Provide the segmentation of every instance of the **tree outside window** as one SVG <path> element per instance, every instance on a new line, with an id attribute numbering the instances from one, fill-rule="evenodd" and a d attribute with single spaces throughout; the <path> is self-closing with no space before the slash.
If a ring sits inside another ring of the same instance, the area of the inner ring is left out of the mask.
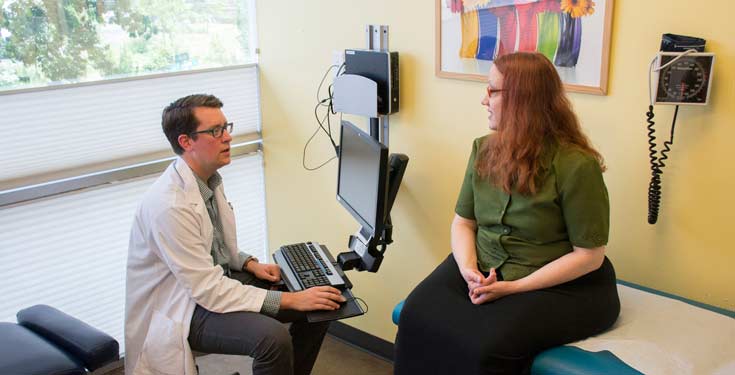
<path id="1" fill-rule="evenodd" d="M 0 0 L 0 91 L 125 77 L 158 73 L 246 64 L 256 61 L 249 31 L 254 8 L 251 0 Z"/>

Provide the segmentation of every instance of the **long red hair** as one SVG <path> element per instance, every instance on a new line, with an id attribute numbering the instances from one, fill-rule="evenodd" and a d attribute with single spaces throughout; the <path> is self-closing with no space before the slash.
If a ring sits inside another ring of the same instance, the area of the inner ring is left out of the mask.
<path id="1" fill-rule="evenodd" d="M 582 132 L 579 122 L 565 93 L 563 85 L 555 68 L 545 56 L 539 53 L 520 52 L 501 56 L 494 61 L 495 67 L 503 75 L 501 114 L 495 135 L 486 138 L 478 151 L 475 167 L 481 177 L 486 178 L 509 194 L 514 190 L 525 195 L 531 195 L 537 193 L 541 169 L 541 156 L 552 147 L 561 146 L 571 146 L 596 158 L 604 171 L 604 159 L 591 145 L 588 139 Z"/>

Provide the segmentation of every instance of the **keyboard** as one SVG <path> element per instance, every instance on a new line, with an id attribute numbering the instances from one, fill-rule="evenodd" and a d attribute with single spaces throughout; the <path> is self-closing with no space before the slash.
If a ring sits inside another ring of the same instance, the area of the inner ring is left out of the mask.
<path id="1" fill-rule="evenodd" d="M 284 279 L 291 284 L 298 284 L 298 288 L 294 285 L 290 285 L 290 289 L 307 289 L 316 286 L 330 286 L 341 288 L 345 287 L 345 281 L 330 261 L 331 256 L 325 255 L 325 248 L 317 243 L 313 242 L 307 242 L 281 246 L 274 255 L 276 262 L 282 268 Z"/>

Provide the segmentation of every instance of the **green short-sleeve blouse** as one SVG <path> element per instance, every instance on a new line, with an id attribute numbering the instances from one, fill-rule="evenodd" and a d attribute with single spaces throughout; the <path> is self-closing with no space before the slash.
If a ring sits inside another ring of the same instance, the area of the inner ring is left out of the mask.
<path id="1" fill-rule="evenodd" d="M 549 152 L 542 163 L 544 171 L 542 175 L 540 187 L 535 195 L 527 196 L 515 192 L 508 194 L 488 181 L 477 176 L 474 166 L 476 154 L 481 145 L 489 136 L 475 139 L 455 211 L 458 215 L 477 222 L 476 244 L 478 265 L 483 272 L 493 268 L 499 269 L 505 280 L 515 280 L 526 276 L 550 262 L 572 251 L 572 246 L 591 248 L 607 245 L 609 230 L 609 200 L 601 169 L 595 158 L 579 150 L 568 147 L 557 147 Z"/>

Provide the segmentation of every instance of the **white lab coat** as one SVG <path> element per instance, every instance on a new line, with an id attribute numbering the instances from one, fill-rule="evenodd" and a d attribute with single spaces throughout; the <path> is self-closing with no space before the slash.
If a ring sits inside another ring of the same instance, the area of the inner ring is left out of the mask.
<path id="1" fill-rule="evenodd" d="M 135 217 L 130 236 L 126 282 L 125 359 L 125 375 L 155 374 L 196 375 L 195 362 L 187 340 L 193 312 L 197 304 L 208 310 L 219 313 L 238 311 L 260 311 L 266 295 L 266 290 L 244 285 L 225 276 L 221 266 L 213 266 L 211 251 L 213 227 L 192 171 L 183 159 L 179 158 L 166 169 L 146 193 Z M 234 214 L 220 185 L 215 191 L 225 244 L 231 253 L 231 259 L 236 259 L 238 251 L 235 230 Z"/>

